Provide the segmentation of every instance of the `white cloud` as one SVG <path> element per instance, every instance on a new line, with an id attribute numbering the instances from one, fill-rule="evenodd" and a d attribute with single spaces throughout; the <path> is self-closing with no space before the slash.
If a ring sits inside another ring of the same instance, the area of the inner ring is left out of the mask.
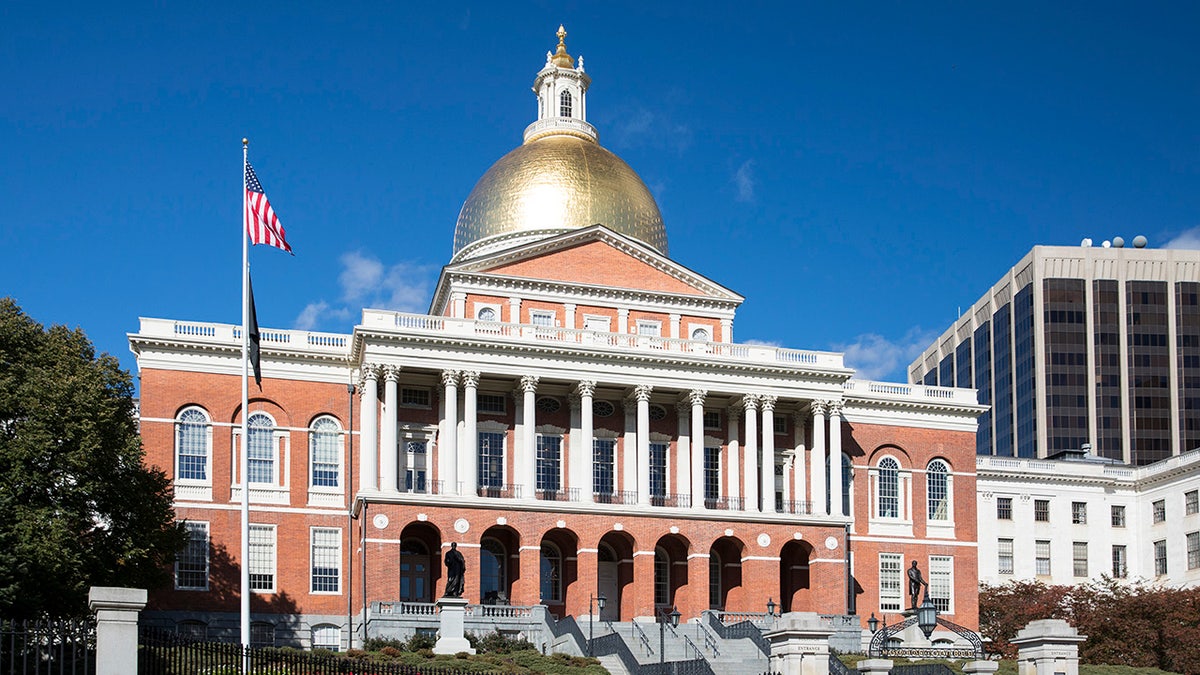
<path id="1" fill-rule="evenodd" d="M 859 335 L 851 344 L 835 345 L 835 349 L 844 352 L 846 365 L 857 370 L 855 378 L 867 380 L 907 381 L 907 366 L 937 337 L 937 333 L 914 327 L 898 340 L 891 340 L 881 335 L 870 333 Z"/>
<path id="2" fill-rule="evenodd" d="M 755 192 L 756 180 L 753 174 L 753 160 L 745 160 L 735 172 L 732 179 L 737 191 L 736 197 L 737 201 L 744 202 L 753 202 L 755 198 Z"/>
<path id="3" fill-rule="evenodd" d="M 664 117 L 658 116 L 650 109 L 639 105 L 635 107 L 617 111 L 618 115 L 614 123 L 605 126 L 611 128 L 614 147 L 645 147 L 669 149 L 681 154 L 691 146 L 693 139 L 692 131 L 687 125 L 673 123 Z"/>
<path id="4" fill-rule="evenodd" d="M 781 343 L 773 341 L 751 339 L 744 342 L 744 344 L 771 347 L 776 348 L 780 348 L 783 346 Z"/>
<path id="5" fill-rule="evenodd" d="M 1200 249 L 1200 225 L 1182 232 L 1168 241 L 1163 247 L 1166 249 Z"/>
<path id="6" fill-rule="evenodd" d="M 409 312 L 424 312 L 427 308 L 436 271 L 435 267 L 403 262 L 388 266 L 378 259 L 360 251 L 351 251 L 340 256 L 342 270 L 338 277 L 341 304 L 334 305 L 322 299 L 309 303 L 296 318 L 293 327 L 303 330 L 326 329 L 329 322 L 348 320 L 363 308 L 386 309 Z"/>

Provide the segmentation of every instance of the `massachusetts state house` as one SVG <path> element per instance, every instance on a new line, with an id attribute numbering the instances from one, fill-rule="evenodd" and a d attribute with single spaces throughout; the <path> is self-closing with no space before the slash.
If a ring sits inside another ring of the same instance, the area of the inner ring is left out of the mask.
<path id="1" fill-rule="evenodd" d="M 436 601 L 444 584 L 443 553 L 455 542 L 468 562 L 464 597 L 476 605 L 545 606 L 553 616 L 587 616 L 594 595 L 607 598 L 600 618 L 613 621 L 649 620 L 675 607 L 685 622 L 710 609 L 728 612 L 805 611 L 895 620 L 907 605 L 905 569 L 917 560 L 941 615 L 969 628 L 977 625 L 975 421 L 981 410 L 973 390 L 856 380 L 840 354 L 735 342 L 732 331 L 742 296 L 669 257 L 667 232 L 653 196 L 632 168 L 603 146 L 587 117 L 588 74 L 566 48 L 561 30 L 558 44 L 534 79 L 538 116 L 524 131 L 524 142 L 490 167 L 465 200 L 453 233 L 453 255 L 442 271 L 427 315 L 366 308 L 351 334 L 264 330 L 262 391 L 252 386 L 249 410 L 240 409 L 240 328 L 201 321 L 145 318 L 129 338 L 141 376 L 141 427 L 149 462 L 168 472 L 174 482 L 176 511 L 192 538 L 176 564 L 173 586 L 152 592 L 152 616 L 195 634 L 237 633 L 240 500 L 250 490 L 249 565 L 255 640 L 338 646 L 384 607 Z M 242 416 L 248 415 L 248 474 L 239 476 Z"/>

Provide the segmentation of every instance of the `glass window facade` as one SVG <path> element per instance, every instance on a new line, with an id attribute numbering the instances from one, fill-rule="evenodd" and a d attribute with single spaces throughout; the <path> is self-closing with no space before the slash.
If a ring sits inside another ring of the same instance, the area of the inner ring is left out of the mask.
<path id="1" fill-rule="evenodd" d="M 1167 287 L 1166 282 L 1128 281 L 1126 288 L 1126 298 L 1129 381 L 1131 464 L 1144 465 L 1167 458 L 1171 452 L 1169 361 Z"/>
<path id="2" fill-rule="evenodd" d="M 969 338 L 959 343 L 955 350 L 955 375 L 954 386 L 961 388 L 973 388 L 971 366 L 972 362 L 971 341 Z"/>
<path id="3" fill-rule="evenodd" d="M 993 454 L 992 437 L 992 379 L 990 322 L 985 322 L 976 329 L 973 338 L 974 364 L 974 386 L 978 391 L 978 402 L 988 408 L 978 417 L 978 427 L 976 439 L 977 454 L 984 455 Z"/>
<path id="4" fill-rule="evenodd" d="M 955 381 L 954 372 L 954 363 L 955 359 L 953 354 L 948 354 L 940 360 L 939 367 L 938 384 L 941 386 L 953 386 Z"/>
<path id="5" fill-rule="evenodd" d="M 1180 447 L 1183 452 L 1200 447 L 1200 283 L 1190 282 L 1181 282 L 1176 285 L 1176 329 L 1179 411 L 1179 427 Z"/>
<path id="6" fill-rule="evenodd" d="M 1093 451 L 1096 455 L 1123 461 L 1122 440 L 1123 416 L 1121 412 L 1121 398 L 1120 315 L 1119 288 L 1117 280 L 1095 280 L 1093 284 L 1093 314 L 1094 382 L 1096 398 L 1096 441 Z"/>
<path id="7" fill-rule="evenodd" d="M 1045 353 L 1045 399 L 1048 416 L 1046 427 L 1048 452 L 1069 449 L 1078 449 L 1088 442 L 1089 433 L 1088 414 L 1088 380 L 1085 282 L 1081 279 L 1045 279 L 1043 285 L 1043 306 Z"/>
<path id="8" fill-rule="evenodd" d="M 1013 377 L 1011 346 L 1011 305 L 1006 303 L 993 314 L 994 356 L 994 399 L 993 408 L 995 431 L 995 447 L 994 454 L 1002 456 L 1013 456 L 1015 452 L 1013 437 Z"/>
<path id="9" fill-rule="evenodd" d="M 1014 368 L 1016 399 L 1016 418 L 1017 428 L 1016 443 L 1017 457 L 1036 457 L 1038 453 L 1036 407 L 1036 385 L 1035 378 L 1037 366 L 1034 338 L 1033 286 L 1026 286 L 1017 293 L 1013 303 L 1014 357 Z"/>

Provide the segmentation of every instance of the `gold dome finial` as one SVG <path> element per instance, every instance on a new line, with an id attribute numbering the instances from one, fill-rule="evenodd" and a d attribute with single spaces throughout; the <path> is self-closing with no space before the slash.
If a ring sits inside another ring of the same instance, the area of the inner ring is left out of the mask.
<path id="1" fill-rule="evenodd" d="M 574 68 L 573 58 L 568 53 L 565 44 L 565 38 L 568 34 L 561 23 L 556 34 L 559 40 L 557 50 L 552 59 L 552 61 L 556 66 L 566 68 Z"/>

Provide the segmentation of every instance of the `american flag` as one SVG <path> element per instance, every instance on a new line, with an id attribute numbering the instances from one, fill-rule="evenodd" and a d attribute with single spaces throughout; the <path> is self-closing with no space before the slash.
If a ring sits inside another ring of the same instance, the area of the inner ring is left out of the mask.
<path id="1" fill-rule="evenodd" d="M 246 211 L 245 216 L 247 232 L 253 245 L 265 244 L 279 248 L 291 253 L 291 247 L 286 241 L 284 229 L 271 206 L 251 165 L 247 161 L 245 168 Z"/>

